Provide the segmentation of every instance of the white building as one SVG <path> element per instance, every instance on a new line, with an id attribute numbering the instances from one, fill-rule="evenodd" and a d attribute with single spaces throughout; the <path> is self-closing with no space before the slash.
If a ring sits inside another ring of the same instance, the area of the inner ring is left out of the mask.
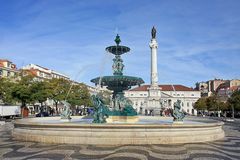
<path id="1" fill-rule="evenodd" d="M 147 110 L 153 110 L 156 112 L 155 113 L 160 111 L 162 109 L 172 108 L 173 109 L 174 102 L 175 102 L 179 99 L 182 103 L 182 109 L 186 112 L 190 114 L 196 114 L 196 109 L 195 111 L 193 107 L 195 102 L 201 97 L 200 92 L 191 88 L 181 85 L 159 85 L 159 87 L 161 91 L 161 100 L 157 102 L 160 107 L 151 107 L 146 104 L 148 104 L 149 90 L 150 85 L 142 85 L 142 86 L 131 89 L 132 90 L 125 91 L 125 96 L 130 99 L 133 103 L 133 107 L 140 113 L 144 113 L 146 109 Z"/>
<path id="2" fill-rule="evenodd" d="M 33 64 L 29 64 L 29 65 L 22 67 L 22 70 L 26 71 L 32 75 L 33 75 L 35 79 L 40 80 L 56 78 L 58 79 L 62 78 L 63 79 L 70 80 L 70 78 L 66 75 L 63 74 L 47 68 L 37 65 Z"/>

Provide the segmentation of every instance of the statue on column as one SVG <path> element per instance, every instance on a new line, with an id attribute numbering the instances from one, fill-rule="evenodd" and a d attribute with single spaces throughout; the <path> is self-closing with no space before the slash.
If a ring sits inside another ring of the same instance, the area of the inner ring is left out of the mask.
<path id="1" fill-rule="evenodd" d="M 151 32 L 152 38 L 153 39 L 157 38 L 156 37 L 156 30 L 154 26 L 153 27 Z"/>

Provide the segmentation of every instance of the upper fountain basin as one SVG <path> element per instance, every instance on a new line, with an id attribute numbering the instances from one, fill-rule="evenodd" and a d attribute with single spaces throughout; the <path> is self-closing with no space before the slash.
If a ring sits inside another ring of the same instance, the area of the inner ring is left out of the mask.
<path id="1" fill-rule="evenodd" d="M 117 45 L 113 46 L 110 46 L 106 48 L 106 51 L 111 53 L 115 55 L 121 55 L 125 53 L 130 51 L 130 48 L 125 46 Z"/>
<path id="2" fill-rule="evenodd" d="M 116 76 L 108 76 L 98 77 L 94 79 L 93 79 L 90 81 L 96 84 L 96 85 L 100 83 L 100 85 L 105 86 L 109 86 L 107 87 L 111 90 L 116 87 L 121 87 L 119 88 L 123 87 L 124 89 L 122 90 L 128 89 L 132 86 L 139 85 L 143 84 L 144 82 L 142 79 L 142 78 L 130 76 L 118 75 L 114 75 Z"/>

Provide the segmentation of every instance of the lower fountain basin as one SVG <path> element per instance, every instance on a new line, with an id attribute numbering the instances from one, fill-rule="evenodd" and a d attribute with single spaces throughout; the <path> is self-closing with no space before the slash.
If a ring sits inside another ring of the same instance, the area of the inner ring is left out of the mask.
<path id="1" fill-rule="evenodd" d="M 71 122 L 61 122 L 59 117 L 55 117 L 33 118 L 17 120 L 14 124 L 14 128 L 12 132 L 13 137 L 17 140 L 59 144 L 77 144 L 100 145 L 105 145 L 148 144 L 168 144 L 191 143 L 213 141 L 224 138 L 224 132 L 222 128 L 223 122 L 214 121 L 210 120 L 205 122 L 187 121 L 189 120 L 184 121 L 183 124 L 172 124 L 172 118 L 156 117 L 148 117 L 140 116 L 138 122 L 134 123 L 120 123 L 94 124 L 91 123 L 92 119 L 84 119 L 83 117 L 73 116 Z"/>

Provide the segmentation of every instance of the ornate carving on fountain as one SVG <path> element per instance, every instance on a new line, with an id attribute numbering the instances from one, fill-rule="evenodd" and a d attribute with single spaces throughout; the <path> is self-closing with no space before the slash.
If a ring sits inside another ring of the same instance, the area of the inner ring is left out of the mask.
<path id="1" fill-rule="evenodd" d="M 66 120 L 71 120 L 71 118 L 72 112 L 70 108 L 70 104 L 65 101 L 62 101 L 62 102 L 64 106 L 64 108 L 60 115 L 61 117 L 61 119 Z"/>
<path id="2" fill-rule="evenodd" d="M 106 118 L 109 117 L 110 112 L 108 108 L 108 107 L 105 106 L 102 99 L 97 95 L 92 95 L 91 99 L 92 98 L 94 108 L 93 123 L 106 123 Z"/>
<path id="3" fill-rule="evenodd" d="M 114 64 L 113 62 L 112 68 L 113 70 L 113 75 L 120 75 L 124 74 L 122 73 L 124 66 L 123 61 L 120 56 L 116 55 L 114 59 L 113 60 Z"/>
<path id="4" fill-rule="evenodd" d="M 181 100 L 176 100 L 178 101 L 174 103 L 174 108 L 172 112 L 172 115 L 174 119 L 172 120 L 175 122 L 182 122 L 184 117 L 185 117 L 185 115 L 181 110 L 180 112 L 181 108 Z"/>
<path id="5" fill-rule="evenodd" d="M 127 118 L 129 116 L 133 117 L 137 115 L 137 113 L 133 108 L 130 100 L 125 97 L 121 94 L 117 94 L 115 100 L 118 107 L 119 105 L 119 110 L 116 110 L 110 111 L 101 98 L 97 95 L 92 95 L 92 99 L 94 108 L 93 123 L 106 123 L 108 117 L 112 117 L 110 121 L 113 121 L 114 118 L 114 121 L 119 120 L 125 121 L 131 118 Z M 126 117 L 126 118 L 122 118 L 122 117 Z M 135 117 L 134 119 L 136 119 Z"/>

